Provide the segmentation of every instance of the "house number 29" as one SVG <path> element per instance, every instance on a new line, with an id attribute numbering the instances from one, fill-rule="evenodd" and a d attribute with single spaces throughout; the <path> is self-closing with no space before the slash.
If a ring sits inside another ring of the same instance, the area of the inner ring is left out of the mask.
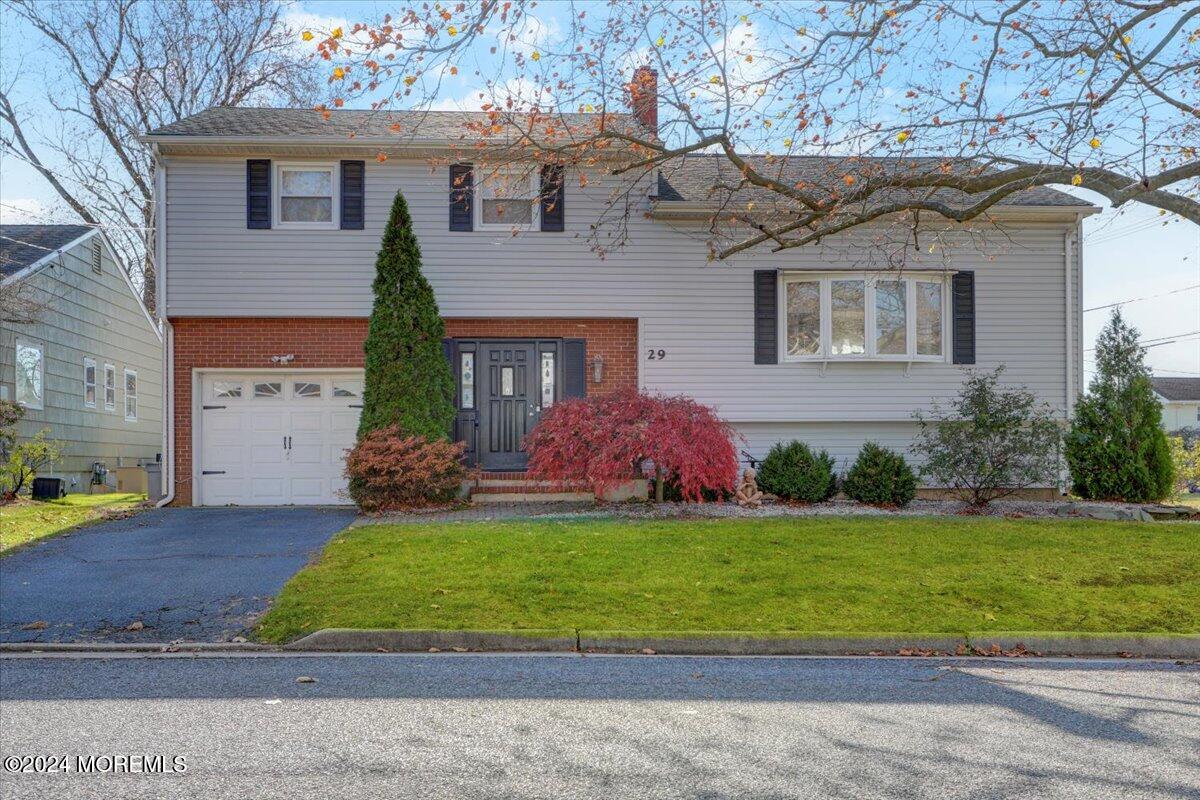
<path id="1" fill-rule="evenodd" d="M 650 349 L 648 352 L 648 360 L 664 360 L 666 356 L 666 352 L 665 349 Z"/>

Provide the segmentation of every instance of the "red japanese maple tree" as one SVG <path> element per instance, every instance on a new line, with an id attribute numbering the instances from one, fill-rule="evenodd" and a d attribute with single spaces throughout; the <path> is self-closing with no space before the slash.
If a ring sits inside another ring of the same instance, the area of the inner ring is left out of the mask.
<path id="1" fill-rule="evenodd" d="M 587 481 L 601 489 L 630 479 L 648 461 L 657 475 L 677 483 L 685 500 L 701 501 L 703 490 L 733 490 L 738 466 L 732 431 L 711 409 L 687 397 L 650 395 L 627 389 L 609 395 L 560 401 L 547 411 L 527 439 L 530 475 L 544 480 Z"/>

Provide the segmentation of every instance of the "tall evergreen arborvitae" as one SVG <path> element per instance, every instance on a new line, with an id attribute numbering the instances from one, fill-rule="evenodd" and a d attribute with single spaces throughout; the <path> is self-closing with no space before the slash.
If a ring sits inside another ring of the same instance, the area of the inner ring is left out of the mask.
<path id="1" fill-rule="evenodd" d="M 434 439 L 449 439 L 455 411 L 453 376 L 443 350 L 444 327 L 432 288 L 421 272 L 421 254 L 405 199 L 397 192 L 379 250 L 373 287 L 375 298 L 365 345 L 365 390 L 358 434 L 360 438 L 370 431 L 398 423 L 406 433 Z"/>
<path id="2" fill-rule="evenodd" d="M 1097 340 L 1096 357 L 1097 372 L 1090 385 L 1087 396 L 1080 401 L 1066 443 L 1065 455 L 1070 469 L 1075 493 L 1087 499 L 1122 500 L 1133 502 L 1151 502 L 1160 500 L 1172 493 L 1174 469 L 1167 438 L 1161 427 L 1161 405 L 1153 394 L 1149 373 L 1144 363 L 1144 350 L 1138 343 L 1138 331 L 1127 324 L 1117 309 Z"/>

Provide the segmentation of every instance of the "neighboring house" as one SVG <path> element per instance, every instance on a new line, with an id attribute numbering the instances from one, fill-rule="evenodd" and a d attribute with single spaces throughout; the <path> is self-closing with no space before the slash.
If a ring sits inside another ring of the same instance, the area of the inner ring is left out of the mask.
<path id="1" fill-rule="evenodd" d="M 1007 366 L 1005 381 L 1026 385 L 1067 418 L 1082 381 L 1080 223 L 1095 208 L 1064 193 L 1036 188 L 993 208 L 994 223 L 973 235 L 952 231 L 961 246 L 929 255 L 926 242 L 899 273 L 861 262 L 826 244 L 773 253 L 766 246 L 723 262 L 709 260 L 705 242 L 709 193 L 722 160 L 696 155 L 649 183 L 627 216 L 628 244 L 598 258 L 585 241 L 614 185 L 603 164 L 589 170 L 585 186 L 572 167 L 553 202 L 533 205 L 526 230 L 513 237 L 511 221 L 494 225 L 498 191 L 461 158 L 465 120 L 487 120 L 486 114 L 332 111 L 328 119 L 308 110 L 215 108 L 149 133 L 159 176 L 159 316 L 165 319 L 171 371 L 171 478 L 179 505 L 338 503 L 344 450 L 354 442 L 376 254 L 393 195 L 403 190 L 450 339 L 445 343 L 458 386 L 456 435 L 483 470 L 522 470 L 521 436 L 556 399 L 629 387 L 689 395 L 712 406 L 746 439 L 738 447 L 759 458 L 778 440 L 797 438 L 830 451 L 844 469 L 867 439 L 907 452 L 915 430 L 913 412 L 957 395 L 965 367 Z M 825 161 L 792 158 L 796 173 L 820 169 Z"/>
<path id="2" fill-rule="evenodd" d="M 21 296 L 31 303 L 35 320 L 25 325 L 3 320 L 0 332 L 0 398 L 12 400 L 26 408 L 18 429 L 18 442 L 44 429 L 62 445 L 62 458 L 41 475 L 65 478 L 68 491 L 88 491 L 96 463 L 110 470 L 156 461 L 162 451 L 162 335 L 102 233 L 86 225 L 0 225 L 0 270 L 5 288 L 13 292 L 20 285 Z"/>
<path id="3" fill-rule="evenodd" d="M 1169 432 L 1189 427 L 1200 428 L 1200 378 L 1183 378 L 1153 377 L 1152 382 L 1155 393 L 1162 404 L 1162 426 Z"/>

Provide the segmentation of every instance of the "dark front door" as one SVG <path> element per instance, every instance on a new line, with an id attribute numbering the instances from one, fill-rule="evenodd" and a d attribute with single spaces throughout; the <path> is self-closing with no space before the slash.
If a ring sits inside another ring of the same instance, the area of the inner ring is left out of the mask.
<path id="1" fill-rule="evenodd" d="M 539 394 L 540 382 L 537 343 L 532 341 L 480 342 L 480 377 L 482 381 L 479 447 L 480 466 L 486 470 L 525 470 L 528 456 L 523 449 L 526 436 L 540 416 Z"/>

